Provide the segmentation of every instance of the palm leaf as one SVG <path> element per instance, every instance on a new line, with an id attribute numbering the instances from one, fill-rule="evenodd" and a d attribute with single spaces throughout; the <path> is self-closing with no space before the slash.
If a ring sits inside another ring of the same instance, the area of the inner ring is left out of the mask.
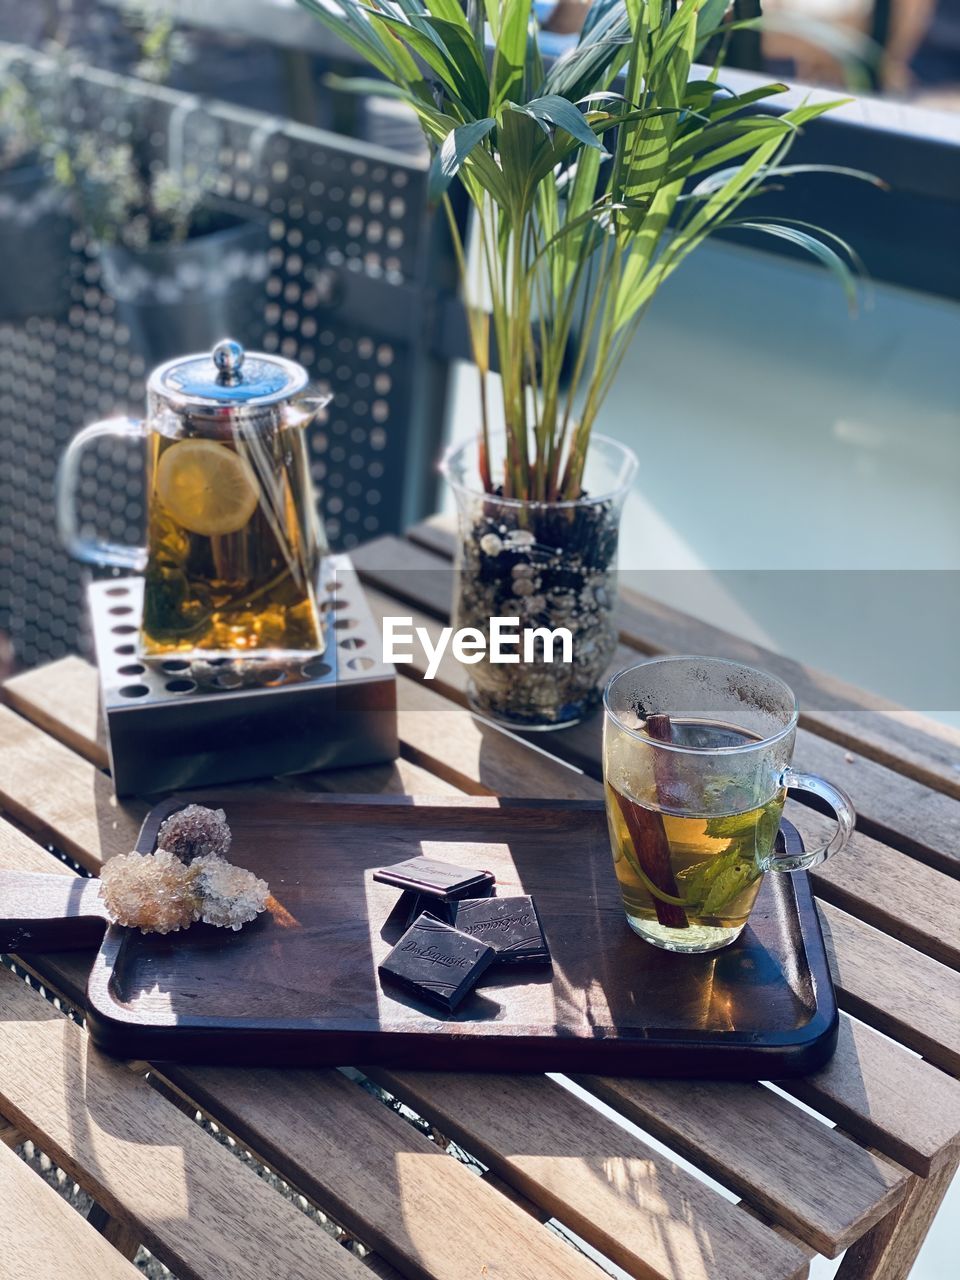
<path id="1" fill-rule="evenodd" d="M 474 34 L 472 30 L 459 0 L 424 0 L 425 6 L 434 17 L 441 19 L 462 27 L 466 34 L 474 39 Z"/>
<path id="2" fill-rule="evenodd" d="M 572 137 L 586 146 L 602 151 L 603 146 L 576 106 L 557 95 L 546 95 L 514 108 L 530 116 L 536 121 L 561 128 Z"/>
<path id="3" fill-rule="evenodd" d="M 729 6 L 731 0 L 705 0 L 698 14 L 695 50 L 695 57 L 699 55 L 712 38 L 717 28 L 721 26 L 725 12 Z"/>
<path id="4" fill-rule="evenodd" d="M 640 234 L 647 214 L 654 219 L 640 242 L 641 251 L 659 238 L 664 217 L 669 218 L 678 191 L 655 202 L 669 166 L 673 143 L 679 123 L 676 116 L 664 115 L 626 125 L 622 133 L 621 189 L 614 191 L 615 198 L 637 207 L 621 216 L 621 221 Z M 642 72 L 645 82 L 656 84 L 658 105 L 668 112 L 681 108 L 695 46 L 697 6 L 691 1 L 678 9 L 668 24 L 665 34 L 650 58 L 641 60 L 641 47 L 646 35 L 645 27 L 638 17 L 635 34 L 633 67 Z M 628 97 L 638 97 L 637 75 L 632 75 L 628 82 Z"/>
<path id="5" fill-rule="evenodd" d="M 842 287 L 851 310 L 855 310 L 858 298 L 857 279 L 850 267 L 837 252 L 817 236 L 797 225 L 777 222 L 734 219 L 726 223 L 726 229 L 750 231 L 776 237 L 793 245 L 813 257 L 830 270 Z"/>
<path id="6" fill-rule="evenodd" d="M 492 75 L 492 94 L 491 109 L 496 110 L 505 102 L 521 102 L 527 57 L 528 33 L 532 5 L 531 0 L 503 0 L 501 7 L 500 29 L 494 52 Z"/>
<path id="7" fill-rule="evenodd" d="M 401 18 L 372 10 L 366 9 L 373 19 L 381 21 L 404 43 L 434 71 L 447 94 L 463 107 L 468 116 L 481 117 L 485 115 L 487 106 L 485 73 L 477 68 L 475 60 L 461 47 L 453 51 L 446 45 L 438 27 L 443 26 L 438 20 L 430 18 L 414 24 Z M 471 41 L 470 48 L 476 53 Z"/>
<path id="8" fill-rule="evenodd" d="M 886 183 L 869 172 L 844 166 L 811 164 L 767 166 L 763 173 L 764 179 L 818 173 L 849 177 L 857 180 L 864 181 L 881 189 L 888 189 Z M 713 172 L 699 182 L 687 198 L 700 198 L 711 194 L 720 187 L 735 170 L 731 168 Z"/>
<path id="9" fill-rule="evenodd" d="M 746 107 L 752 104 L 789 91 L 789 86 L 780 82 L 776 82 L 760 86 L 745 93 L 715 100 L 706 111 L 712 120 L 720 120 L 741 111 Z"/>
<path id="10" fill-rule="evenodd" d="M 455 127 L 450 131 L 433 158 L 428 179 L 428 200 L 432 203 L 437 203 L 455 176 L 480 142 L 492 131 L 497 123 L 493 117 Z"/>
<path id="11" fill-rule="evenodd" d="M 361 6 L 349 0 L 343 0 L 335 10 L 324 0 L 297 0 L 300 4 L 314 14 L 329 29 L 394 83 L 406 83 L 419 97 L 423 91 L 429 97 L 429 90 L 416 63 L 403 46 L 391 38 L 385 28 L 378 24 L 376 17 L 364 13 Z"/>
<path id="12" fill-rule="evenodd" d="M 438 17 L 431 17 L 424 20 L 442 42 L 449 61 L 456 69 L 464 87 L 464 99 L 475 112 L 482 114 L 488 109 L 489 89 L 485 61 L 473 38 L 472 33 L 462 25 Z"/>
<path id="13" fill-rule="evenodd" d="M 548 72 L 543 85 L 543 93 L 555 93 L 575 102 L 589 92 L 608 88 L 628 59 L 632 38 L 629 23 L 622 0 L 599 19 L 592 30 L 590 39 L 581 39 L 580 43 L 557 60 Z"/>
<path id="14" fill-rule="evenodd" d="M 579 45 L 587 44 L 596 39 L 598 27 L 609 20 L 611 13 L 615 15 L 622 13 L 624 6 L 624 0 L 595 0 L 589 7 L 580 32 Z"/>

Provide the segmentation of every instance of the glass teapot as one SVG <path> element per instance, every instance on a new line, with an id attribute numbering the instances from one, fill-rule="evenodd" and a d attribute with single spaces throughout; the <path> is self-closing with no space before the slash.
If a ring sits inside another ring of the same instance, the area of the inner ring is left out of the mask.
<path id="1" fill-rule="evenodd" d="M 148 378 L 146 419 L 115 418 L 88 425 L 68 445 L 57 476 L 57 519 L 66 550 L 83 562 L 143 571 L 145 579 L 139 650 L 143 658 L 195 653 L 206 657 L 302 655 L 324 649 L 316 592 L 320 558 L 327 549 L 316 508 L 303 429 L 330 398 L 302 398 L 309 375 L 291 360 L 245 351 L 238 343 L 225 339 L 211 353 L 189 356 L 160 365 Z M 136 437 L 146 440 L 146 547 L 122 546 L 83 536 L 78 527 L 74 497 L 82 450 L 102 435 Z"/>

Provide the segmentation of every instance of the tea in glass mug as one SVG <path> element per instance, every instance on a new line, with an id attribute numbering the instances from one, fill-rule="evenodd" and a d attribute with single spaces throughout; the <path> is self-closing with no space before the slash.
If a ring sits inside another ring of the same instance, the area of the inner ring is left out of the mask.
<path id="1" fill-rule="evenodd" d="M 676 657 L 651 659 L 614 676 L 605 693 L 603 764 L 606 806 L 615 870 L 629 927 L 660 948 L 689 953 L 715 950 L 736 941 L 746 924 L 766 872 L 810 868 L 845 846 L 856 819 L 849 798 L 826 781 L 791 769 L 798 713 L 795 695 L 780 679 L 745 665 L 712 658 Z M 788 788 L 807 790 L 828 803 L 837 815 L 838 829 L 827 847 L 798 854 L 778 853 L 776 843 Z"/>
<path id="2" fill-rule="evenodd" d="M 325 401 L 297 399 L 307 386 L 307 371 L 292 361 L 245 351 L 230 340 L 218 344 L 213 353 L 170 362 L 156 369 L 148 381 L 148 410 L 146 420 L 114 419 L 88 426 L 67 447 L 58 477 L 58 515 L 63 541 L 74 556 L 89 563 L 142 570 L 145 580 L 139 651 L 144 658 L 197 653 L 209 657 L 237 655 L 281 657 L 320 652 L 325 644 L 316 595 L 320 556 L 326 550 L 311 482 L 304 428 Z M 72 497 L 81 453 L 90 440 L 106 435 L 134 436 L 146 439 L 146 544 L 144 548 L 123 547 L 79 536 Z"/>

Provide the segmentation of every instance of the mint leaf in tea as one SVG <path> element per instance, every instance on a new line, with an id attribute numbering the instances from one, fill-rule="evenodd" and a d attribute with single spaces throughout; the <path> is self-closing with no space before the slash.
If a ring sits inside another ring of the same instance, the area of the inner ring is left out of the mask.
<path id="1" fill-rule="evenodd" d="M 641 934 L 655 934 L 662 945 L 686 951 L 711 950 L 739 936 L 759 892 L 763 863 L 773 849 L 786 793 L 784 788 L 771 779 L 770 794 L 762 798 L 763 780 L 723 763 L 724 756 L 711 755 L 709 769 L 695 753 L 748 745 L 758 738 L 733 726 L 704 721 L 657 718 L 650 739 L 693 749 L 694 755 L 638 748 L 638 758 L 623 757 L 606 775 L 607 811 L 615 868 L 629 923 Z"/>

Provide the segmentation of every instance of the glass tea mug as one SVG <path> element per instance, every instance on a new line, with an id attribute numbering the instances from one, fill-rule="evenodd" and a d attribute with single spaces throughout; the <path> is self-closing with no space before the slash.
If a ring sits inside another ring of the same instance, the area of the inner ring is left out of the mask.
<path id="1" fill-rule="evenodd" d="M 647 660 L 612 677 L 604 696 L 603 769 L 607 815 L 615 869 L 629 926 L 644 939 L 664 949 L 687 953 L 711 951 L 735 941 L 745 926 L 765 873 L 813 867 L 845 846 L 854 827 L 855 811 L 843 792 L 821 778 L 791 768 L 798 717 L 797 701 L 789 686 L 774 676 L 736 662 L 700 657 L 668 657 Z M 775 845 L 788 788 L 808 791 L 833 808 L 839 826 L 827 846 L 799 853 L 779 853 Z"/>
<path id="2" fill-rule="evenodd" d="M 305 398 L 307 371 L 292 361 L 259 353 L 245 353 L 241 345 L 226 339 L 211 352 L 171 361 L 157 368 L 148 379 L 146 419 L 115 418 L 90 425 L 77 434 L 63 456 L 57 478 L 57 516 L 61 539 L 72 556 L 87 563 L 144 572 L 144 592 L 139 647 L 141 658 L 194 654 L 209 657 L 296 657 L 323 650 L 324 642 L 316 594 L 320 557 L 327 550 L 312 487 L 304 428 L 329 399 Z M 78 526 L 75 493 L 82 454 L 89 443 L 103 436 L 135 437 L 146 441 L 146 546 L 123 546 L 84 536 Z"/>

